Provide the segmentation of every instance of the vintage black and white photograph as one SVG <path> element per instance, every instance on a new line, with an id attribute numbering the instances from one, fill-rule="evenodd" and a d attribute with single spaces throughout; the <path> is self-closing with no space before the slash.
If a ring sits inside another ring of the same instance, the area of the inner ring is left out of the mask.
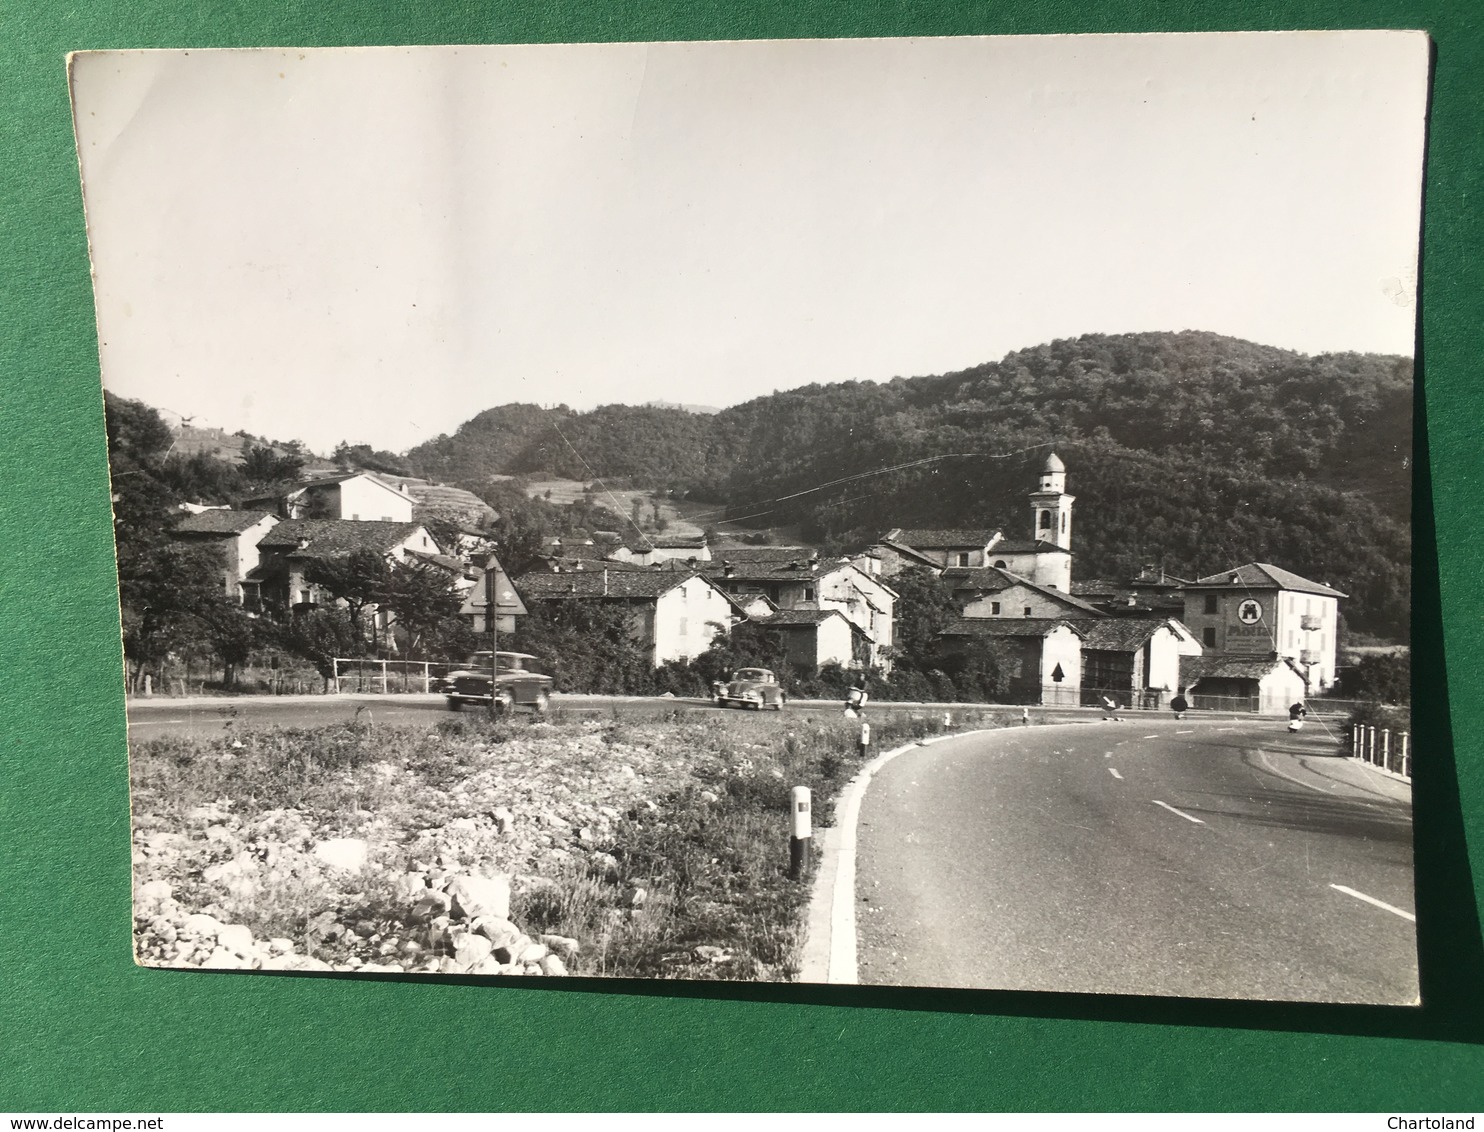
<path id="1" fill-rule="evenodd" d="M 835 983 L 1409 1005 L 1418 1003 L 1411 772 L 1410 676 L 1413 365 L 1428 41 L 1421 32 L 1294 33 L 90 52 L 68 61 L 95 291 L 126 665 L 136 962 L 178 969 Z"/>

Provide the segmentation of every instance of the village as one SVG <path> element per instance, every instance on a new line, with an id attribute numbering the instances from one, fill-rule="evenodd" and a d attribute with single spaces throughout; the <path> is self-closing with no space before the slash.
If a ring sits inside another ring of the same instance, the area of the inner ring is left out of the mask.
<path id="1" fill-rule="evenodd" d="M 354 468 L 313 470 L 300 481 L 234 507 L 187 504 L 169 534 L 180 543 L 210 547 L 220 554 L 222 593 L 251 614 L 296 615 L 342 602 L 314 580 L 328 567 L 367 554 L 440 576 L 461 598 L 459 615 L 481 643 L 488 638 L 488 594 L 497 589 L 496 633 L 513 634 L 532 610 L 574 604 L 622 612 L 632 641 L 653 668 L 695 660 L 743 626 L 771 641 L 792 674 L 838 672 L 890 676 L 898 654 L 899 580 L 905 575 L 936 577 L 951 595 L 957 615 L 936 631 L 945 656 L 989 645 L 1007 668 L 999 702 L 1057 707 L 1112 705 L 1126 710 L 1167 708 L 1179 696 L 1193 708 L 1275 713 L 1334 688 L 1342 592 L 1276 564 L 1234 560 L 1217 574 L 1183 580 L 1152 564 L 1130 578 L 1083 578 L 1075 572 L 1073 505 L 1065 463 L 1052 451 L 1026 499 L 1023 530 L 890 528 L 856 553 L 831 558 L 808 546 L 730 544 L 704 535 L 603 531 L 547 538 L 525 570 L 509 576 L 488 526 L 491 510 L 470 492 L 425 480 Z M 399 656 L 392 612 L 369 602 L 356 613 L 382 629 L 382 658 Z"/>

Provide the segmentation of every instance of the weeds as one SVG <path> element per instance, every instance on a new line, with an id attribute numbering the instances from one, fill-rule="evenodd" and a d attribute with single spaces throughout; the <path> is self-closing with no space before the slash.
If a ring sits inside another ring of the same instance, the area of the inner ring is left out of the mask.
<path id="1" fill-rule="evenodd" d="M 283 935 L 317 948 L 325 915 L 394 932 L 407 912 L 393 882 L 404 874 L 489 866 L 515 876 L 511 916 L 530 930 L 574 937 L 583 943 L 574 974 L 786 980 L 796 974 L 810 878 L 788 878 L 789 789 L 802 784 L 813 791 L 816 828 L 832 822 L 834 797 L 860 767 L 859 724 L 830 712 L 714 715 L 629 705 L 604 717 L 490 720 L 471 714 L 427 728 L 378 724 L 369 718 L 314 729 L 253 730 L 232 719 L 221 735 L 207 739 L 164 738 L 135 744 L 131 761 L 137 843 L 163 836 L 174 849 L 143 857 L 138 880 L 169 879 L 197 908 L 213 908 L 263 935 Z M 367 839 L 372 863 L 350 891 L 315 866 L 314 843 L 343 835 Z M 941 713 L 873 711 L 871 754 L 944 730 Z M 992 715 L 959 712 L 956 727 L 987 725 Z M 513 813 L 513 822 L 495 823 L 498 808 Z"/>

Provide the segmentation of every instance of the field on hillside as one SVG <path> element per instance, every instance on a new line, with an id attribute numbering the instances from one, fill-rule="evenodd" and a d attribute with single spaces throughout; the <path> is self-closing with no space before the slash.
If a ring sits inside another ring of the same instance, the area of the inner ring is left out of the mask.
<path id="1" fill-rule="evenodd" d="M 148 965 L 452 974 L 560 974 L 785 981 L 796 977 L 809 879 L 787 877 L 790 787 L 812 788 L 816 829 L 830 820 L 832 799 L 858 768 L 857 725 L 832 709 L 694 716 L 658 708 L 642 716 L 489 721 L 470 715 L 428 727 L 347 723 L 308 729 L 232 730 L 214 738 L 164 738 L 131 746 L 136 955 Z M 888 709 L 872 715 L 876 750 L 943 730 L 936 712 Z M 1012 713 L 984 709 L 957 713 L 959 728 L 1005 723 Z"/>

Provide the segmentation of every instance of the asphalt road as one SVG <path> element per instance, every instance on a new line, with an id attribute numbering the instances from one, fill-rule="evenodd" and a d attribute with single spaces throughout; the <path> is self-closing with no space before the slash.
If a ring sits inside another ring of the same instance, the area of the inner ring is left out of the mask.
<path id="1" fill-rule="evenodd" d="M 955 738 L 905 753 L 883 767 L 865 794 L 858 833 L 856 896 L 859 978 L 864 983 L 1319 1001 L 1410 1003 L 1417 1001 L 1410 793 L 1405 785 L 1341 758 L 1322 726 L 1290 737 L 1282 720 L 1177 722 L 1134 718 L 1125 722 L 1036 727 Z"/>
<path id="2" fill-rule="evenodd" d="M 451 714 L 443 697 L 435 694 L 346 694 L 325 696 L 257 696 L 132 699 L 126 708 L 131 738 L 146 739 L 169 735 L 204 735 L 222 731 L 225 727 L 312 727 L 369 715 L 375 722 L 428 724 Z M 556 693 L 551 703 L 557 715 L 627 713 L 648 714 L 660 708 L 709 713 L 720 710 L 709 699 L 572 695 Z M 955 713 L 978 705 L 877 703 L 867 709 L 867 720 L 897 711 L 942 710 Z M 783 712 L 841 710 L 840 701 L 791 700 Z M 1074 718 L 1096 713 L 1066 709 L 1053 717 Z M 465 713 L 481 710 L 470 706 Z"/>

